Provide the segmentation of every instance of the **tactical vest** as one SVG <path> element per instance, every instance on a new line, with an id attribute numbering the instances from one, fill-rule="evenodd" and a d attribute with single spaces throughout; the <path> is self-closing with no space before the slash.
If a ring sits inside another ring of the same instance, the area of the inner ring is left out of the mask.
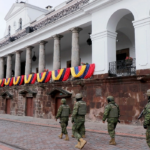
<path id="1" fill-rule="evenodd" d="M 109 104 L 111 105 L 111 110 L 110 110 L 108 118 L 115 118 L 119 117 L 118 112 L 118 107 L 113 104 Z"/>
<path id="2" fill-rule="evenodd" d="M 78 104 L 79 102 L 78 115 L 86 115 L 86 108 L 87 110 L 86 106 L 86 102 L 84 101 L 79 101 Z"/>
<path id="3" fill-rule="evenodd" d="M 150 103 L 148 103 L 145 108 L 146 110 L 146 114 L 149 113 L 150 113 Z"/>
<path id="4" fill-rule="evenodd" d="M 69 106 L 67 105 L 62 105 L 63 109 L 61 115 L 61 117 L 69 117 Z"/>

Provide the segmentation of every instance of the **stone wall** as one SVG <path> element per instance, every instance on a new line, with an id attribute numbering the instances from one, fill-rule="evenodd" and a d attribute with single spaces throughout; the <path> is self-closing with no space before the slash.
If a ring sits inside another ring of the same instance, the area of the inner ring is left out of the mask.
<path id="1" fill-rule="evenodd" d="M 26 89 L 37 91 L 37 93 L 33 97 L 33 101 L 34 105 L 33 110 L 33 116 L 39 118 L 43 118 L 47 119 L 54 118 L 55 114 L 55 101 L 58 94 L 57 94 L 52 98 L 48 93 L 55 88 L 61 88 L 73 94 L 70 98 L 66 99 L 73 110 L 73 105 L 75 98 L 75 94 L 79 92 L 83 92 L 84 99 L 87 103 L 87 114 L 86 119 L 90 121 L 101 121 L 103 115 L 104 109 L 107 103 L 105 98 L 110 95 L 114 96 L 117 104 L 119 104 L 120 108 L 121 115 L 120 120 L 122 124 L 141 124 L 141 122 L 136 120 L 137 118 L 147 102 L 146 97 L 143 96 L 150 87 L 150 81 L 148 76 L 145 81 L 139 77 L 135 76 L 131 77 L 109 78 L 105 78 L 101 79 L 97 76 L 95 76 L 91 79 L 85 80 L 78 80 L 62 82 L 48 83 L 41 84 L 27 85 L 9 87 L 5 87 L 0 89 L 0 93 L 7 91 L 14 96 L 11 101 L 11 115 L 26 116 L 26 99 L 25 95 L 18 94 L 20 91 Z M 0 113 L 5 113 L 6 97 L 0 97 Z"/>

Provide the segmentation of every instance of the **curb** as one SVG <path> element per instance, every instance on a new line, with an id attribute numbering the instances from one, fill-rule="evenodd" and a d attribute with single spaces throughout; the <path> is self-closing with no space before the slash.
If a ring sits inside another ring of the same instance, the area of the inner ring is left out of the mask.
<path id="1" fill-rule="evenodd" d="M 28 150 L 28 149 L 18 146 L 17 145 L 8 143 L 9 142 L 0 141 L 0 143 L 4 144 L 8 146 L 10 146 L 14 148 L 16 148 L 22 150 Z"/>
<path id="2" fill-rule="evenodd" d="M 21 121 L 8 119 L 0 118 L 0 120 L 8 121 L 11 122 L 20 123 L 32 125 L 39 126 L 49 127 L 54 128 L 62 128 L 60 126 L 56 125 L 49 125 L 36 123 Z M 134 138 L 143 139 L 147 138 L 143 135 L 131 134 L 125 133 L 121 133 L 117 132 L 116 135 L 116 136 L 120 136 Z M 86 132 L 89 132 L 101 134 L 108 134 L 108 132 L 107 131 L 95 130 L 90 129 L 86 129 Z M 67 127 L 67 129 L 72 130 L 72 128 L 71 127 Z M 25 150 L 27 149 L 22 149 Z M 8 143 L 7 145 L 9 145 Z"/>

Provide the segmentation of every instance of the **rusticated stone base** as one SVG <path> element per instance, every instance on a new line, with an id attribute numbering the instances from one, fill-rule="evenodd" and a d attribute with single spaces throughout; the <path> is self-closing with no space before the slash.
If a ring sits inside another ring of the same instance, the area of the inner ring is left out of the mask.
<path id="1" fill-rule="evenodd" d="M 25 89 L 30 89 L 30 91 L 37 91 L 37 93 L 33 95 L 33 116 L 35 117 L 48 119 L 50 118 L 54 118 L 56 113 L 56 99 L 63 97 L 63 93 L 56 91 L 55 90 L 53 95 L 48 95 L 53 89 L 57 88 L 61 88 L 66 91 L 72 93 L 71 97 L 66 96 L 68 104 L 73 108 L 73 104 L 75 99 L 75 94 L 79 92 L 83 92 L 84 99 L 87 103 L 87 114 L 86 119 L 93 121 L 101 121 L 103 114 L 105 105 L 107 104 L 106 98 L 109 94 L 115 97 L 115 101 L 119 104 L 120 108 L 121 115 L 120 119 L 121 123 L 126 124 L 137 124 L 137 118 L 147 102 L 144 96 L 148 88 L 150 90 L 150 79 L 148 76 L 146 82 L 141 82 L 141 80 L 138 80 L 138 76 L 131 76 L 133 77 L 103 78 L 104 79 L 92 77 L 92 79 L 82 80 L 78 80 L 62 82 L 57 82 L 40 84 L 28 85 L 16 86 L 0 88 L 0 93 L 8 91 L 13 97 L 11 101 L 11 109 L 10 113 L 13 115 L 26 116 L 26 100 L 27 98 L 25 94 L 22 95 L 18 93 Z M 0 113 L 6 113 L 6 101 L 7 97 L 0 97 Z M 138 124 L 142 124 L 139 121 Z"/>
<path id="2" fill-rule="evenodd" d="M 150 75 L 150 69 L 147 69 L 143 70 L 137 70 L 136 73 L 138 75 Z"/>

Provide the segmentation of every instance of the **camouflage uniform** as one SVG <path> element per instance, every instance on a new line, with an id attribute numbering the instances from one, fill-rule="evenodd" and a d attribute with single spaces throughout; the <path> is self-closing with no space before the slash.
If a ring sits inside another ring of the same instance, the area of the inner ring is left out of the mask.
<path id="1" fill-rule="evenodd" d="M 81 135 L 82 138 L 85 138 L 85 132 L 87 132 L 85 131 L 85 121 L 84 121 L 84 124 L 81 129 L 79 130 L 79 134 Z M 72 137 L 74 138 L 74 127 L 72 128 Z M 76 122 L 74 121 L 74 118 L 72 118 L 72 122 Z M 74 106 L 75 106 L 76 102 L 74 102 Z M 84 120 L 85 120 L 85 119 Z"/>
<path id="2" fill-rule="evenodd" d="M 111 96 L 107 97 L 109 98 L 113 98 L 112 99 L 109 103 L 105 108 L 104 114 L 103 116 L 103 120 L 104 122 L 107 118 L 108 126 L 108 132 L 111 138 L 110 144 L 112 145 L 116 145 L 115 138 L 115 129 L 117 125 L 120 114 L 119 106 L 114 102 L 114 98 Z M 113 144 L 111 144 L 112 142 L 113 140 Z"/>
<path id="3" fill-rule="evenodd" d="M 68 134 L 67 129 L 69 118 L 69 116 L 71 113 L 70 107 L 64 103 L 59 107 L 56 117 L 56 119 L 60 118 L 61 130 L 62 128 L 61 135 L 59 136 L 61 139 L 63 134 L 67 135 L 66 141 L 68 138 Z"/>
<path id="4" fill-rule="evenodd" d="M 84 124 L 85 122 L 86 106 L 86 102 L 82 100 L 82 98 L 81 94 L 77 94 L 76 96 L 77 102 L 75 104 L 72 115 L 72 122 L 74 123 L 72 129 L 74 137 L 78 140 L 78 144 L 75 147 L 80 149 L 83 148 L 83 147 L 86 143 L 86 141 L 82 139 L 82 137 L 80 133 L 85 133 L 85 128 Z M 79 102 L 78 100 L 79 98 Z"/>
<path id="5" fill-rule="evenodd" d="M 145 107 L 143 114 L 145 114 L 144 117 L 144 121 L 143 125 L 146 130 L 147 128 L 146 133 L 146 140 L 149 147 L 150 147 L 150 101 Z"/>
<path id="6" fill-rule="evenodd" d="M 149 147 L 150 149 L 150 90 L 148 90 L 146 94 L 148 97 L 148 104 L 145 106 L 143 114 L 144 116 L 144 120 L 143 125 L 146 130 L 146 140 Z"/>

